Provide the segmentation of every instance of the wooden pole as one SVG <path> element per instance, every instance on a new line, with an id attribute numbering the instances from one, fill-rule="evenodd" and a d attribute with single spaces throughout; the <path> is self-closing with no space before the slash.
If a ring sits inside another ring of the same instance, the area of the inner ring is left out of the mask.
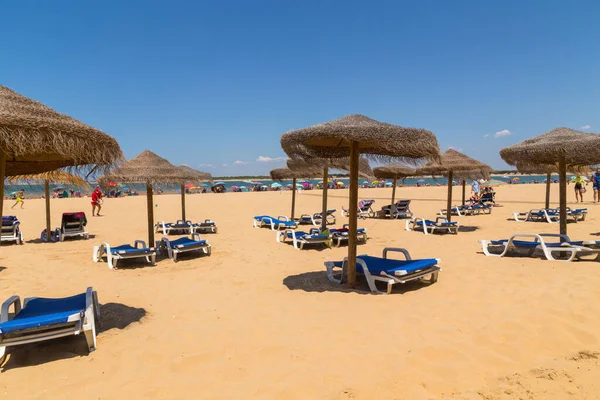
<path id="1" fill-rule="evenodd" d="M 326 229 L 327 221 L 327 207 L 328 179 L 328 166 L 325 166 L 323 170 L 323 182 L 322 205 L 322 224 L 321 229 L 324 230 Z"/>
<path id="2" fill-rule="evenodd" d="M 349 233 L 348 256 L 348 287 L 353 289 L 356 285 L 356 267 L 357 245 L 357 227 L 358 183 L 359 148 L 358 142 L 352 140 L 350 147 L 350 183 L 349 206 Z"/>
<path id="3" fill-rule="evenodd" d="M 395 205 L 395 196 L 397 181 L 397 177 L 394 177 L 393 182 L 392 198 L 391 202 L 390 213 L 390 218 L 393 218 L 396 210 Z"/>
<path id="4" fill-rule="evenodd" d="M 185 185 L 183 184 L 181 184 L 181 199 L 182 215 L 182 219 L 185 223 L 186 219 L 186 215 L 185 196 Z"/>
<path id="5" fill-rule="evenodd" d="M 464 206 L 466 199 L 466 180 L 464 179 L 462 179 L 462 203 Z"/>
<path id="6" fill-rule="evenodd" d="M 0 151 L 0 221 L 1 223 L 3 212 L 4 189 L 5 174 L 6 176 L 6 153 L 4 153 L 1 149 Z"/>
<path id="7" fill-rule="evenodd" d="M 46 242 L 50 242 L 51 240 L 51 225 L 50 204 L 50 200 L 49 181 L 47 178 L 44 182 L 45 199 L 46 217 Z"/>
<path id="8" fill-rule="evenodd" d="M 291 219 L 293 222 L 294 218 L 295 210 L 296 184 L 296 180 L 295 176 L 292 180 L 292 193 L 291 212 Z"/>
<path id="9" fill-rule="evenodd" d="M 453 172 L 449 170 L 448 177 L 448 184 L 447 205 L 447 219 L 450 223 L 452 214 L 451 210 L 452 204 L 452 192 L 453 186 L 452 188 Z"/>
<path id="10" fill-rule="evenodd" d="M 559 196 L 560 218 L 560 234 L 566 235 L 567 233 L 566 209 L 567 205 L 567 195 L 566 168 L 566 161 L 564 157 L 561 157 L 559 161 Z"/>
<path id="11" fill-rule="evenodd" d="M 546 189 L 545 208 L 547 209 L 549 208 L 550 200 L 551 180 L 551 173 L 548 172 L 547 175 Z"/>
<path id="12" fill-rule="evenodd" d="M 153 201 L 153 191 L 151 183 L 146 183 L 147 208 L 148 220 L 148 247 L 154 247 L 154 225 L 153 206 L 154 208 Z"/>

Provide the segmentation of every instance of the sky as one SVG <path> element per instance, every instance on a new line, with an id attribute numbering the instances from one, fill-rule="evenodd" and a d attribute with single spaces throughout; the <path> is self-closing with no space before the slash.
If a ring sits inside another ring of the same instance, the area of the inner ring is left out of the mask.
<path id="1" fill-rule="evenodd" d="M 436 134 L 442 151 L 452 147 L 497 169 L 508 168 L 497 153 L 502 148 L 561 126 L 600 133 L 600 23 L 600 2 L 583 0 L 572 2 L 547 0 L 505 1 L 422 0 L 418 1 L 237 0 L 207 1 L 106 0 L 99 2 L 58 1 L 48 2 L 7 1 L 0 3 L 0 55 L 0 83 L 116 137 L 128 159 L 148 148 L 177 165 L 184 164 L 221 176 L 268 174 L 269 170 L 286 164 L 279 140 L 282 133 L 356 113 L 397 125 L 427 129 Z"/>

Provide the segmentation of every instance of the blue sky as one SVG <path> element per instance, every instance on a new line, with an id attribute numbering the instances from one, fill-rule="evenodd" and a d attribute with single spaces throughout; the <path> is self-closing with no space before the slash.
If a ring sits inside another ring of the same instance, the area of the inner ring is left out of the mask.
<path id="1" fill-rule="evenodd" d="M 286 131 L 357 113 L 386 122 L 428 129 L 435 133 L 443 150 L 453 147 L 498 168 L 506 166 L 497 154 L 501 148 L 560 126 L 600 132 L 600 23 L 600 1 L 372 1 L 232 1 L 200 1 L 108 0 L 100 2 L 1 2 L 0 83 L 115 136 L 129 159 L 147 148 L 177 164 L 186 164 L 219 175 L 264 174 L 285 162 L 278 138 Z"/>

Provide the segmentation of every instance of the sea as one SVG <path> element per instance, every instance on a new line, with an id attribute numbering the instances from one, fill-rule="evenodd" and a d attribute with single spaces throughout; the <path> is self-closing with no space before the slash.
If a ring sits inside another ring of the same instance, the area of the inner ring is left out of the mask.
<path id="1" fill-rule="evenodd" d="M 24 188 L 26 197 L 41 197 L 44 193 L 44 185 L 23 183 L 15 185 L 5 185 L 5 196 L 18 191 Z M 544 183 L 546 179 L 545 175 L 528 175 L 524 176 L 492 176 L 493 180 L 507 183 L 516 178 L 515 184 L 523 184 Z M 216 181 L 213 183 L 222 182 L 229 193 L 233 187 L 250 189 L 260 182 L 260 184 L 270 188 L 276 181 L 265 179 L 260 179 L 249 181 Z M 402 181 L 404 186 L 429 185 L 433 186 L 442 185 L 447 185 L 447 179 L 441 178 L 421 177 L 423 178 L 407 178 Z M 166 193 L 180 193 L 180 185 L 174 185 L 154 184 L 154 190 L 159 189 Z M 68 190 L 80 191 L 84 196 L 90 194 L 76 187 L 68 185 L 50 185 L 50 192 Z M 128 189 L 143 194 L 146 190 L 145 184 L 125 184 L 120 188 L 121 190 Z M 315 186 L 323 180 L 315 179 L 310 180 L 298 180 L 298 183 L 303 182 L 307 182 Z M 346 188 L 349 184 L 349 178 L 341 178 L 336 180 L 344 183 Z M 284 186 L 291 185 L 292 180 L 286 180 L 278 182 Z M 365 186 L 372 183 L 361 178 L 360 184 Z M 210 191 L 211 184 L 205 182 L 204 186 Z M 96 182 L 90 182 L 90 187 L 95 188 Z M 557 175 L 552 178 L 557 180 Z M 392 182 L 390 179 L 385 182 Z M 468 180 L 469 185 L 472 180 Z"/>

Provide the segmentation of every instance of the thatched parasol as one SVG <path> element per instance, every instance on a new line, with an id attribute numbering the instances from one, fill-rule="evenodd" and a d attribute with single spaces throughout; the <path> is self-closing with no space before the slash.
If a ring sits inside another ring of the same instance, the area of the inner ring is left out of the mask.
<path id="1" fill-rule="evenodd" d="M 322 158 L 298 159 L 289 158 L 287 162 L 288 168 L 295 170 L 305 170 L 313 168 L 322 171 L 323 176 L 322 209 L 322 222 L 321 227 L 324 231 L 326 229 L 327 221 L 326 217 L 327 213 L 328 183 L 329 169 L 336 169 L 346 171 L 350 171 L 350 160 L 348 156 L 343 158 L 334 158 L 330 159 Z M 363 157 L 359 157 L 359 176 L 366 178 L 370 178 L 373 177 L 373 172 L 367 159 Z"/>
<path id="2" fill-rule="evenodd" d="M 317 176 L 320 174 L 319 170 L 310 168 L 293 170 L 289 168 L 277 168 L 270 171 L 270 175 L 272 180 L 281 181 L 287 179 L 292 179 L 292 190 L 291 211 L 291 215 L 290 217 L 292 221 L 294 220 L 295 208 L 296 186 L 296 182 L 297 178 L 301 178 Z"/>
<path id="3" fill-rule="evenodd" d="M 395 197 L 397 182 L 397 178 L 404 178 L 415 175 L 416 169 L 402 164 L 396 163 L 387 165 L 373 168 L 374 176 L 379 179 L 393 179 L 393 185 L 391 202 L 390 211 L 390 218 L 393 218 L 396 212 L 395 203 Z"/>
<path id="4" fill-rule="evenodd" d="M 451 222 L 452 198 L 452 185 L 454 173 L 462 173 L 465 175 L 473 176 L 477 174 L 486 179 L 489 179 L 489 174 L 492 169 L 488 165 L 484 164 L 453 149 L 450 149 L 442 154 L 441 158 L 437 161 L 431 162 L 422 167 L 417 170 L 417 174 L 431 174 L 433 175 L 447 173 L 448 181 L 447 210 L 447 214 L 446 218 Z M 463 186 L 463 203 L 464 201 L 464 191 L 465 186 Z"/>
<path id="5" fill-rule="evenodd" d="M 4 192 L 4 181 L 6 176 L 40 173 L 66 167 L 91 168 L 106 168 L 121 160 L 123 156 L 120 148 L 115 139 L 98 130 L 68 116 L 57 112 L 42 104 L 21 95 L 6 87 L 0 85 L 0 219 L 2 215 Z"/>
<path id="6" fill-rule="evenodd" d="M 453 177 L 461 179 L 462 193 L 462 204 L 465 204 L 466 198 L 466 179 L 476 180 L 481 179 L 489 180 L 493 169 L 488 166 L 475 170 L 467 171 L 459 171 L 453 172 Z M 442 176 L 448 177 L 448 173 L 443 173 Z"/>
<path id="7" fill-rule="evenodd" d="M 567 168 L 597 163 L 600 159 L 600 134 L 586 133 L 567 128 L 558 128 L 549 132 L 508 147 L 501 150 L 500 154 L 503 160 L 512 166 L 520 163 L 523 167 L 544 164 L 558 164 L 559 180 L 560 234 L 567 234 L 566 215 L 567 196 L 566 192 Z"/>
<path id="8" fill-rule="evenodd" d="M 182 216 L 182 220 L 185 221 L 186 219 L 185 193 L 185 183 L 195 183 L 212 182 L 213 178 L 211 174 L 194 169 L 186 165 L 182 165 L 177 167 L 181 172 L 188 175 L 188 178 L 181 182 L 180 186 L 181 196 Z"/>
<path id="9" fill-rule="evenodd" d="M 54 183 L 66 184 L 86 189 L 89 189 L 89 183 L 83 178 L 81 176 L 60 170 L 55 170 L 37 174 L 12 176 L 8 179 L 11 184 L 15 184 L 21 181 L 25 181 L 29 183 L 36 182 L 43 182 L 44 184 L 46 217 L 46 241 L 50 243 L 51 237 L 49 233 L 51 229 L 50 198 L 50 193 L 49 186 L 51 182 Z"/>
<path id="10" fill-rule="evenodd" d="M 149 246 L 153 246 L 154 240 L 153 194 L 152 187 L 152 183 L 176 184 L 180 184 L 191 178 L 190 172 L 179 169 L 163 158 L 148 150 L 145 150 L 137 156 L 111 171 L 105 175 L 105 179 L 122 182 L 135 183 L 142 183 L 146 184 L 147 196 L 148 230 Z"/>
<path id="11" fill-rule="evenodd" d="M 306 128 L 288 132 L 281 136 L 281 144 L 284 150 L 290 157 L 307 159 L 314 158 L 335 158 L 350 157 L 350 188 L 348 266 L 348 285 L 354 288 L 356 281 L 356 248 L 359 160 L 359 154 L 363 153 L 369 157 L 404 160 L 406 164 L 416 165 L 424 159 L 439 159 L 439 147 L 435 135 L 428 131 L 420 129 L 402 127 L 376 121 L 361 115 L 350 115 L 340 119 Z"/>

